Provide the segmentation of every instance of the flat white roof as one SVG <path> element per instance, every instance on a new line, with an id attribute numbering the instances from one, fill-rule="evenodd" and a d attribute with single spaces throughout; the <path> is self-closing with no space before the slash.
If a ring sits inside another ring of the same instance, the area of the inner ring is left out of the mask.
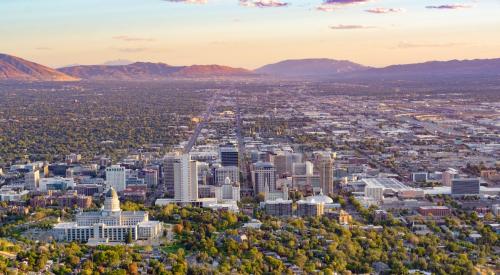
<path id="1" fill-rule="evenodd" d="M 448 210 L 449 208 L 445 206 L 422 206 L 419 208 L 424 209 L 434 209 L 438 210 L 439 209 L 444 210 Z"/>
<path id="2" fill-rule="evenodd" d="M 161 221 L 142 221 L 144 222 L 139 222 L 138 225 L 141 226 L 155 226 L 161 223 L 159 222 Z"/>
<path id="3" fill-rule="evenodd" d="M 380 187 L 386 189 L 391 189 L 395 191 L 407 190 L 411 190 L 414 189 L 410 187 L 393 178 L 365 178 L 361 180 L 366 184 L 366 187 Z"/>
<path id="4" fill-rule="evenodd" d="M 279 198 L 275 200 L 267 200 L 266 199 L 265 204 L 290 204 L 294 202 L 291 200 L 284 200 L 280 198 Z"/>
<path id="5" fill-rule="evenodd" d="M 61 222 L 63 223 L 58 223 L 54 225 L 54 229 L 59 229 L 72 228 L 77 227 L 77 223 L 75 222 Z"/>

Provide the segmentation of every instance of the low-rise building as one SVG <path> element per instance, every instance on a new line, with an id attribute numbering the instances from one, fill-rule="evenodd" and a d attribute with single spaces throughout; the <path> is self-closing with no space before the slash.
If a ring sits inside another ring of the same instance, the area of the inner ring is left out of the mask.
<path id="1" fill-rule="evenodd" d="M 415 182 L 426 182 L 428 179 L 428 173 L 426 172 L 414 172 L 416 173 L 412 173 L 412 180 Z"/>
<path id="2" fill-rule="evenodd" d="M 352 223 L 352 216 L 347 212 L 343 210 L 340 210 L 338 219 L 340 224 L 343 225 L 350 225 L 348 224 Z"/>
<path id="3" fill-rule="evenodd" d="M 475 178 L 456 178 L 458 179 L 453 179 L 451 185 L 451 194 L 455 196 L 480 195 L 480 184 L 479 179 Z"/>
<path id="4" fill-rule="evenodd" d="M 13 202 L 19 202 L 24 201 L 26 200 L 29 193 L 29 191 L 27 190 L 18 191 L 12 190 L 0 190 L 0 201 Z"/>
<path id="5" fill-rule="evenodd" d="M 441 217 L 448 216 L 451 214 L 451 210 L 448 207 L 444 206 L 422 206 L 417 209 L 418 213 L 424 216 L 430 216 Z"/>
<path id="6" fill-rule="evenodd" d="M 94 184 L 77 184 L 74 189 L 76 190 L 79 195 L 92 196 L 93 196 L 102 192 L 103 191 L 103 187 L 102 185 Z"/>
<path id="7" fill-rule="evenodd" d="M 277 200 L 270 201 L 266 201 L 265 204 L 265 210 L 266 214 L 274 216 L 292 216 L 292 206 L 293 202 L 294 201 L 290 200 L 277 199 Z"/>
<path id="8" fill-rule="evenodd" d="M 73 178 L 51 177 L 53 178 L 41 178 L 40 180 L 40 184 L 38 190 L 39 191 L 44 192 L 51 191 L 62 191 L 66 190 L 70 188 L 75 188 L 76 184 Z"/>

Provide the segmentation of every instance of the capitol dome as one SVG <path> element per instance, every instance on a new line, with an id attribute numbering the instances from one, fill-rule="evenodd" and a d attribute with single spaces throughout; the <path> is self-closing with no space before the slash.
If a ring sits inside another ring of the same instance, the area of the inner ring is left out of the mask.
<path id="1" fill-rule="evenodd" d="M 105 197 L 108 198 L 118 197 L 116 190 L 112 187 L 106 192 Z"/>
<path id="2" fill-rule="evenodd" d="M 306 202 L 311 203 L 320 203 L 331 204 L 333 203 L 333 199 L 325 195 L 319 194 L 320 195 L 310 196 L 305 198 Z"/>
<path id="3" fill-rule="evenodd" d="M 119 212 L 121 211 L 120 207 L 120 203 L 118 195 L 116 191 L 112 186 L 106 193 L 105 196 L 104 207 L 104 211 L 109 212 Z"/>

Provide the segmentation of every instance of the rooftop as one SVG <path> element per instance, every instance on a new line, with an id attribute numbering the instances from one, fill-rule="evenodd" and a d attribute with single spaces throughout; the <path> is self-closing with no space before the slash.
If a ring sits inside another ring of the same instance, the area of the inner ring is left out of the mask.
<path id="1" fill-rule="evenodd" d="M 402 183 L 396 179 L 392 178 L 366 178 L 361 180 L 366 184 L 366 187 L 381 187 L 387 189 L 391 189 L 395 191 L 407 190 L 411 190 L 412 188 Z"/>
<path id="2" fill-rule="evenodd" d="M 445 206 L 421 206 L 420 209 L 427 210 L 448 210 L 449 208 Z"/>
<path id="3" fill-rule="evenodd" d="M 322 203 L 329 204 L 333 203 L 333 200 L 329 197 L 325 195 L 316 195 L 314 196 L 310 196 L 305 198 L 305 200 L 301 200 L 297 202 L 300 203 L 308 203 L 313 204 Z"/>

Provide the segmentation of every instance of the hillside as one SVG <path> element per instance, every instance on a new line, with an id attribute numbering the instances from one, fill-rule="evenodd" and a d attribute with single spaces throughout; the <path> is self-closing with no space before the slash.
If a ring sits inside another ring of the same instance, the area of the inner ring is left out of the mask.
<path id="1" fill-rule="evenodd" d="M 295 77 L 322 77 L 365 70 L 369 68 L 362 65 L 344 60 L 322 59 L 299 59 L 295 60 L 287 60 L 272 64 L 266 65 L 255 70 L 256 73 L 276 76 Z"/>
<path id="2" fill-rule="evenodd" d="M 58 69 L 63 73 L 88 80 L 134 80 L 138 81 L 151 80 L 162 80 L 171 78 L 216 77 L 248 76 L 253 74 L 250 71 L 243 69 L 227 67 L 228 66 L 210 65 L 176 66 L 172 66 L 162 63 L 137 62 L 129 65 L 112 66 L 100 65 L 76 66 Z"/>
<path id="3" fill-rule="evenodd" d="M 25 81 L 76 81 L 80 79 L 72 77 L 56 70 L 48 67 L 13 56 L 5 54 L 0 54 L 0 80 Z"/>

